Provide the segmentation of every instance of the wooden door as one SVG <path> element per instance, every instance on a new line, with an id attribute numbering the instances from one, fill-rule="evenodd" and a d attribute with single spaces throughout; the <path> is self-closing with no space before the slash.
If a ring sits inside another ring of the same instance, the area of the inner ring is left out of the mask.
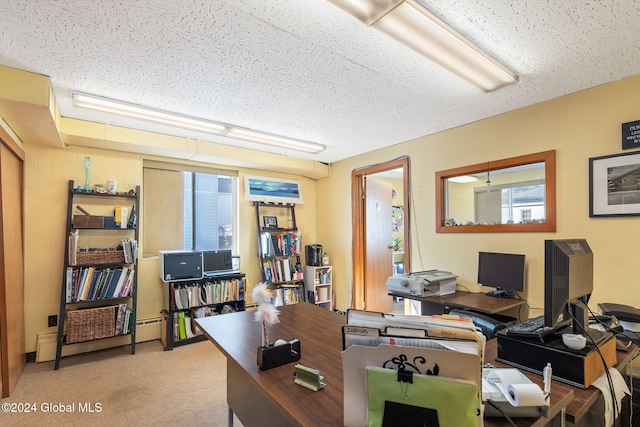
<path id="1" fill-rule="evenodd" d="M 387 171 L 402 169 L 402 184 L 403 190 L 402 203 L 404 210 L 404 230 L 403 234 L 404 248 L 404 268 L 406 273 L 411 271 L 410 216 L 411 209 L 410 202 L 409 171 L 409 157 L 402 157 L 391 161 L 352 170 L 352 218 L 353 234 L 352 239 L 353 255 L 352 266 L 352 299 L 350 308 L 365 309 L 365 277 L 367 265 L 366 260 L 366 222 L 367 218 L 365 202 L 365 178 L 377 174 Z M 385 227 L 389 232 L 389 246 L 391 243 L 391 221 Z M 388 268 L 392 269 L 390 259 Z"/>
<path id="2" fill-rule="evenodd" d="M 24 292 L 23 228 L 23 173 L 22 160 L 0 142 L 0 297 L 0 361 L 2 388 L 2 397 L 8 397 L 13 390 L 26 364 L 25 353 Z"/>
<path id="3" fill-rule="evenodd" d="M 365 177 L 365 260 L 365 278 L 364 282 L 365 310 L 388 313 L 393 307 L 393 298 L 389 296 L 386 287 L 386 280 L 393 274 L 391 241 L 392 235 L 391 229 L 392 219 L 392 187 L 390 183 L 378 180 L 372 177 Z"/>

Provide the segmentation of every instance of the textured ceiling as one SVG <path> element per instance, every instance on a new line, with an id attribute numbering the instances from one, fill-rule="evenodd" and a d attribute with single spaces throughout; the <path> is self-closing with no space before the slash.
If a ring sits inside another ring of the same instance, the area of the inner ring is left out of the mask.
<path id="1" fill-rule="evenodd" d="M 440 131 L 640 73 L 640 2 L 607 0 L 593 1 L 553 0 L 421 0 L 430 10 L 520 75 L 521 84 L 486 94 L 323 0 L 170 0 L 0 0 L 0 64 L 49 76 L 63 116 L 254 148 L 251 144 L 124 119 L 72 107 L 69 96 L 71 89 L 327 145 L 327 151 L 314 156 L 274 149 L 270 151 L 329 163 Z"/>

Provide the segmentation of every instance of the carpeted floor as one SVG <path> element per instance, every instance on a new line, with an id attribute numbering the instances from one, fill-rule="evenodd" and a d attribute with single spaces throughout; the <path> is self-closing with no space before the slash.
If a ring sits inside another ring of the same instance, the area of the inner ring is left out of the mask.
<path id="1" fill-rule="evenodd" d="M 226 359 L 213 344 L 208 341 L 177 347 L 170 351 L 164 351 L 159 341 L 136 344 L 136 355 L 131 355 L 128 346 L 80 355 L 64 357 L 58 371 L 53 370 L 53 362 L 29 363 L 11 396 L 2 400 L 2 410 L 0 414 L 0 425 L 23 426 L 106 426 L 125 425 L 148 426 L 171 425 L 208 426 L 226 426 L 228 422 L 228 408 L 226 404 Z M 242 426 L 236 417 L 233 425 Z"/>

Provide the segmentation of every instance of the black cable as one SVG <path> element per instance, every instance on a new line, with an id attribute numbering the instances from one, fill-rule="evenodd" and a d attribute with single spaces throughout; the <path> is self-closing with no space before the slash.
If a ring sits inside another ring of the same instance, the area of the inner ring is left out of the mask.
<path id="1" fill-rule="evenodd" d="M 511 426 L 516 427 L 515 423 L 514 423 L 508 415 L 497 404 L 491 399 L 487 399 L 486 402 L 488 404 L 497 410 L 511 425 Z"/>
<path id="2" fill-rule="evenodd" d="M 615 389 L 611 375 L 605 359 L 593 337 L 589 333 L 575 318 L 571 312 L 569 312 L 570 315 L 574 324 L 578 324 L 582 330 L 582 331 L 590 341 L 593 346 L 593 348 L 597 353 L 602 361 L 611 395 L 613 408 L 613 425 L 615 425 L 617 418 L 621 415 L 619 411 Z M 585 306 L 591 315 L 595 318 L 595 315 L 586 303 Z"/>
<path id="3" fill-rule="evenodd" d="M 458 283 L 456 283 L 457 287 L 460 287 L 466 290 L 466 291 L 471 293 L 471 291 L 465 286 Z"/>

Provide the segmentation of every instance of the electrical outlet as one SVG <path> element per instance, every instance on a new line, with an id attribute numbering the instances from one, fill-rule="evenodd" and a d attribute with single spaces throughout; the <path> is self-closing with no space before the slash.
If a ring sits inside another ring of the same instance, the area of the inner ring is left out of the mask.
<path id="1" fill-rule="evenodd" d="M 51 315 L 49 316 L 48 317 L 48 326 L 51 327 L 56 327 L 57 325 L 57 315 Z"/>

